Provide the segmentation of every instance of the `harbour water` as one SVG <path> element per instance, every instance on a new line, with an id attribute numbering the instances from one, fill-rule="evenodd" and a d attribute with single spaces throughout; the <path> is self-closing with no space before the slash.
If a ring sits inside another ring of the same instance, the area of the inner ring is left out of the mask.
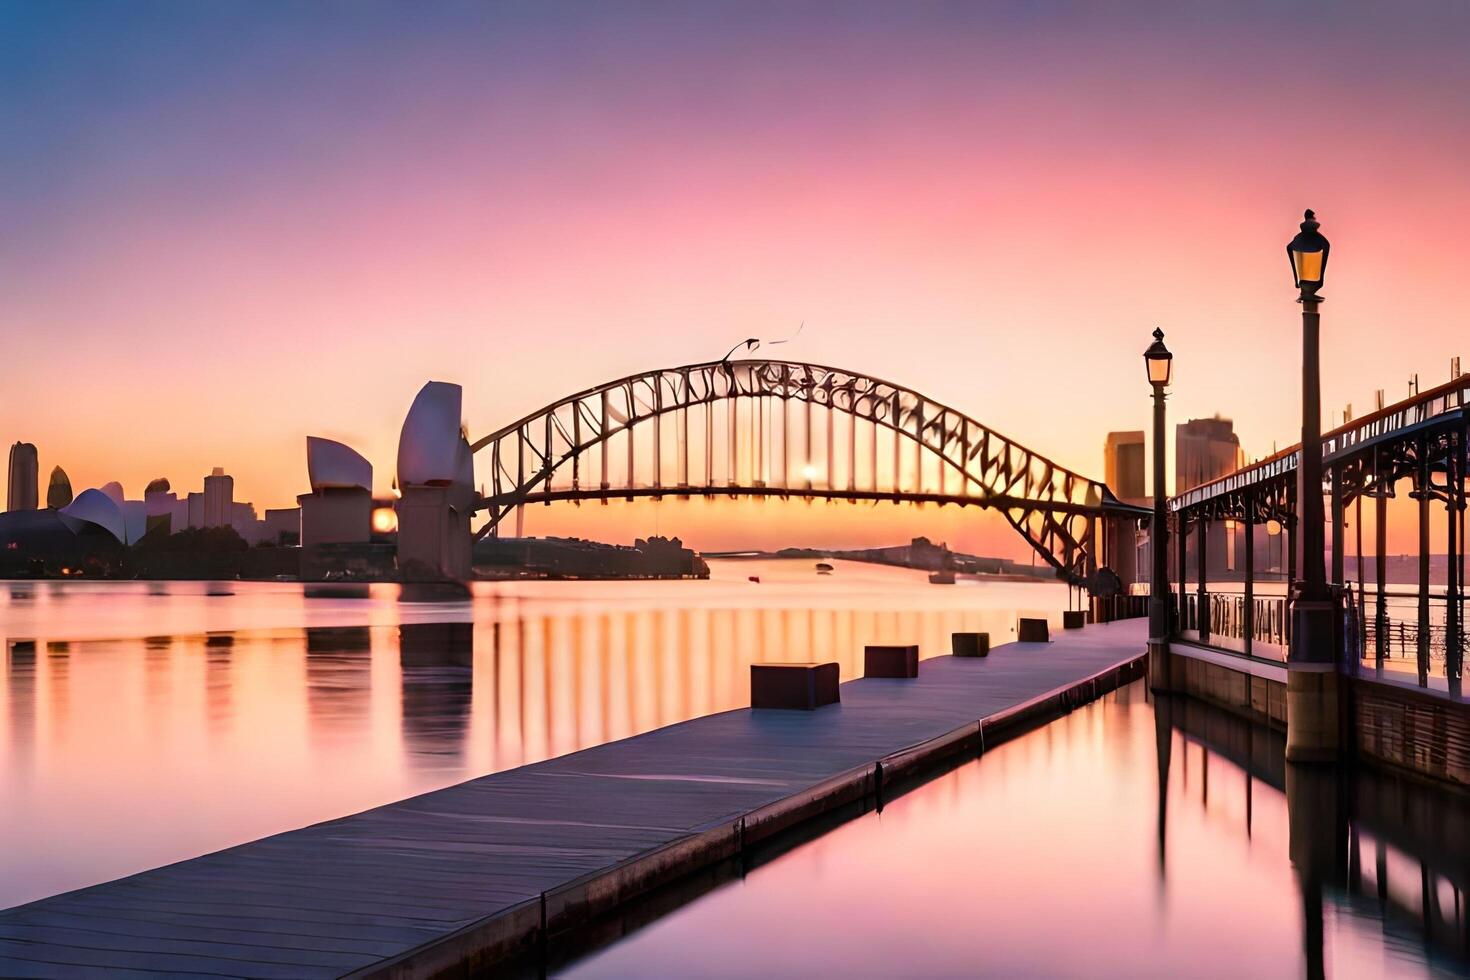
<path id="1" fill-rule="evenodd" d="M 645 926 L 632 911 L 630 935 L 575 962 L 553 962 L 551 973 L 569 978 L 726 977 L 1385 977 L 1463 976 L 1467 974 L 1467 802 L 1375 773 L 1288 767 L 1283 760 L 1283 736 L 1199 703 L 1168 698 L 1156 705 L 1139 681 L 953 770 L 784 853 L 728 870 L 700 895 L 665 901 Z"/>
<path id="2" fill-rule="evenodd" d="M 951 630 L 988 630 L 998 643 L 1011 636 L 1017 614 L 1059 617 L 1068 597 L 1060 584 L 963 580 L 953 586 L 932 586 L 922 572 L 838 561 L 834 575 L 819 575 L 808 561 L 716 561 L 711 581 L 479 583 L 469 602 L 404 602 L 395 585 L 310 587 L 281 583 L 17 582 L 0 584 L 0 627 L 5 653 L 0 716 L 0 907 L 7 907 L 694 717 L 748 704 L 748 664 L 763 660 L 837 660 L 845 678 L 858 676 L 864 642 L 918 642 L 925 656 L 947 652 Z"/>
<path id="3" fill-rule="evenodd" d="M 3 583 L 0 592 L 5 658 L 0 713 L 0 907 L 6 907 L 745 703 L 750 662 L 833 658 L 853 678 L 864 642 L 918 642 L 926 656 L 945 652 L 951 630 L 985 630 L 1005 642 L 1019 613 L 1058 618 L 1068 599 L 1061 585 L 994 581 L 932 586 L 922 572 L 838 562 L 833 575 L 817 575 L 811 562 L 717 561 L 710 582 L 481 583 L 468 602 L 405 602 L 393 586 L 311 588 L 277 583 Z M 776 843 L 747 863 L 715 868 L 631 908 L 622 925 L 552 950 L 549 972 L 572 977 L 879 976 L 1467 976 L 1470 802 L 1370 771 L 1300 770 L 1283 763 L 1282 736 L 1189 700 L 1155 700 L 1137 683 L 848 819 Z"/>

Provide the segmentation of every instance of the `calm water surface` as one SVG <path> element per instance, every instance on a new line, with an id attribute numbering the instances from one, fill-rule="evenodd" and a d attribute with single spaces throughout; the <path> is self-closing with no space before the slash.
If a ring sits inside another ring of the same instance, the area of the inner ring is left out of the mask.
<path id="1" fill-rule="evenodd" d="M 801 976 L 1412 977 L 1464 975 L 1467 929 L 1464 891 L 1470 871 L 1470 804 L 1365 772 L 1351 778 L 1285 766 L 1283 737 L 1195 702 L 1164 699 L 1157 711 L 1140 682 L 957 768 L 902 797 L 753 868 L 729 871 L 728 880 L 621 941 L 559 971 L 568 978 Z"/>
<path id="2" fill-rule="evenodd" d="M 1059 619 L 1067 594 L 1060 584 L 988 582 L 934 587 L 918 572 L 842 562 L 833 576 L 817 577 L 810 562 L 715 562 L 709 582 L 480 583 L 471 602 L 403 603 L 395 586 L 316 588 L 270 583 L 0 583 L 0 632 L 5 654 L 0 714 L 0 905 L 6 907 L 701 715 L 748 704 L 748 664 L 760 660 L 837 659 L 846 678 L 858 675 L 864 642 L 919 642 L 925 655 L 947 652 L 951 630 L 989 630 L 997 643 L 1011 633 L 1017 612 Z"/>

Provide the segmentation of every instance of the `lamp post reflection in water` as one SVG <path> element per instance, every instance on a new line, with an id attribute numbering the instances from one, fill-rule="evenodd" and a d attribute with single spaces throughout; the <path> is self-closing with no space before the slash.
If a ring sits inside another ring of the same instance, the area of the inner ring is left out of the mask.
<path id="1" fill-rule="evenodd" d="M 1343 783 L 1330 767 L 1287 766 L 1284 735 L 1199 701 L 1177 696 L 1151 698 L 1141 682 L 1121 689 L 884 802 L 880 817 L 871 811 L 773 857 L 759 854 L 729 871 L 738 887 L 712 887 L 677 909 L 654 901 L 629 910 L 623 920 L 642 926 L 579 962 L 547 962 L 547 972 L 572 980 L 639 975 L 652 963 L 665 975 L 711 976 L 737 961 L 743 975 L 958 976 L 1323 976 L 1463 974 L 1470 912 L 1456 893 L 1470 849 L 1470 800 L 1366 771 Z M 1382 904 L 1359 900 L 1346 889 L 1350 831 L 1387 854 L 1376 880 L 1387 883 Z M 984 896 L 976 906 L 975 875 L 985 878 Z M 964 906 L 981 912 L 957 918 L 946 911 Z M 1140 767 L 1152 744 L 1158 768 Z"/>
<path id="2" fill-rule="evenodd" d="M 1289 849 L 1302 897 L 1303 925 L 1303 947 L 1307 976 L 1313 980 L 1325 977 L 1324 934 L 1324 892 L 1344 893 L 1346 884 L 1345 847 L 1347 839 L 1347 821 L 1343 777 L 1335 767 L 1287 763 L 1285 767 L 1285 789 L 1289 818 Z"/>

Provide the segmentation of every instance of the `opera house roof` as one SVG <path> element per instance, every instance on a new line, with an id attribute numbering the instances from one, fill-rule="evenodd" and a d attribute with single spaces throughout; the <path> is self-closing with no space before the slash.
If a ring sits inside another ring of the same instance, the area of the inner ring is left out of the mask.
<path id="1" fill-rule="evenodd" d="M 371 463 L 359 453 L 343 443 L 321 437 L 307 436 L 307 456 L 309 480 L 313 493 L 326 489 L 346 489 L 359 488 L 371 491 L 373 473 Z"/>
<path id="2" fill-rule="evenodd" d="M 80 533 L 90 525 L 104 529 L 120 542 L 127 543 L 128 539 L 126 524 L 121 506 L 112 496 L 102 490 L 93 488 L 85 490 L 74 498 L 72 502 L 58 512 L 63 522 L 75 533 Z"/>
<path id="3" fill-rule="evenodd" d="M 147 511 L 145 502 L 116 499 L 108 491 L 114 487 L 119 494 L 121 489 L 114 481 L 103 488 L 85 490 L 70 503 L 57 512 L 63 523 L 75 533 L 80 533 L 90 525 L 106 531 L 122 544 L 133 545 L 142 539 L 147 529 Z"/>
<path id="4" fill-rule="evenodd" d="M 473 487 L 473 462 L 461 427 L 462 389 L 458 384 L 431 381 L 425 384 L 415 398 L 402 426 L 397 458 L 397 480 L 399 485 L 450 485 L 462 482 Z"/>

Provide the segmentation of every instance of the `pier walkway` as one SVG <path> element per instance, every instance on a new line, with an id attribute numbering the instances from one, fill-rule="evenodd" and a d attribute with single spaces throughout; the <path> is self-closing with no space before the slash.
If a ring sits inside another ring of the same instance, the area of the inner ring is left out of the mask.
<path id="1" fill-rule="evenodd" d="M 882 786 L 948 753 L 991 745 L 1029 723 L 1107 691 L 1141 672 L 1147 622 L 1129 620 L 1060 633 L 1051 644 L 1006 644 L 984 659 L 931 658 L 922 662 L 918 680 L 858 679 L 841 685 L 842 704 L 807 712 L 734 710 L 693 720 L 127 877 L 0 912 L 0 976 L 15 977 L 152 974 L 264 977 L 415 976 L 482 967 L 589 920 L 642 892 L 721 859 L 812 816 L 882 791 Z"/>

